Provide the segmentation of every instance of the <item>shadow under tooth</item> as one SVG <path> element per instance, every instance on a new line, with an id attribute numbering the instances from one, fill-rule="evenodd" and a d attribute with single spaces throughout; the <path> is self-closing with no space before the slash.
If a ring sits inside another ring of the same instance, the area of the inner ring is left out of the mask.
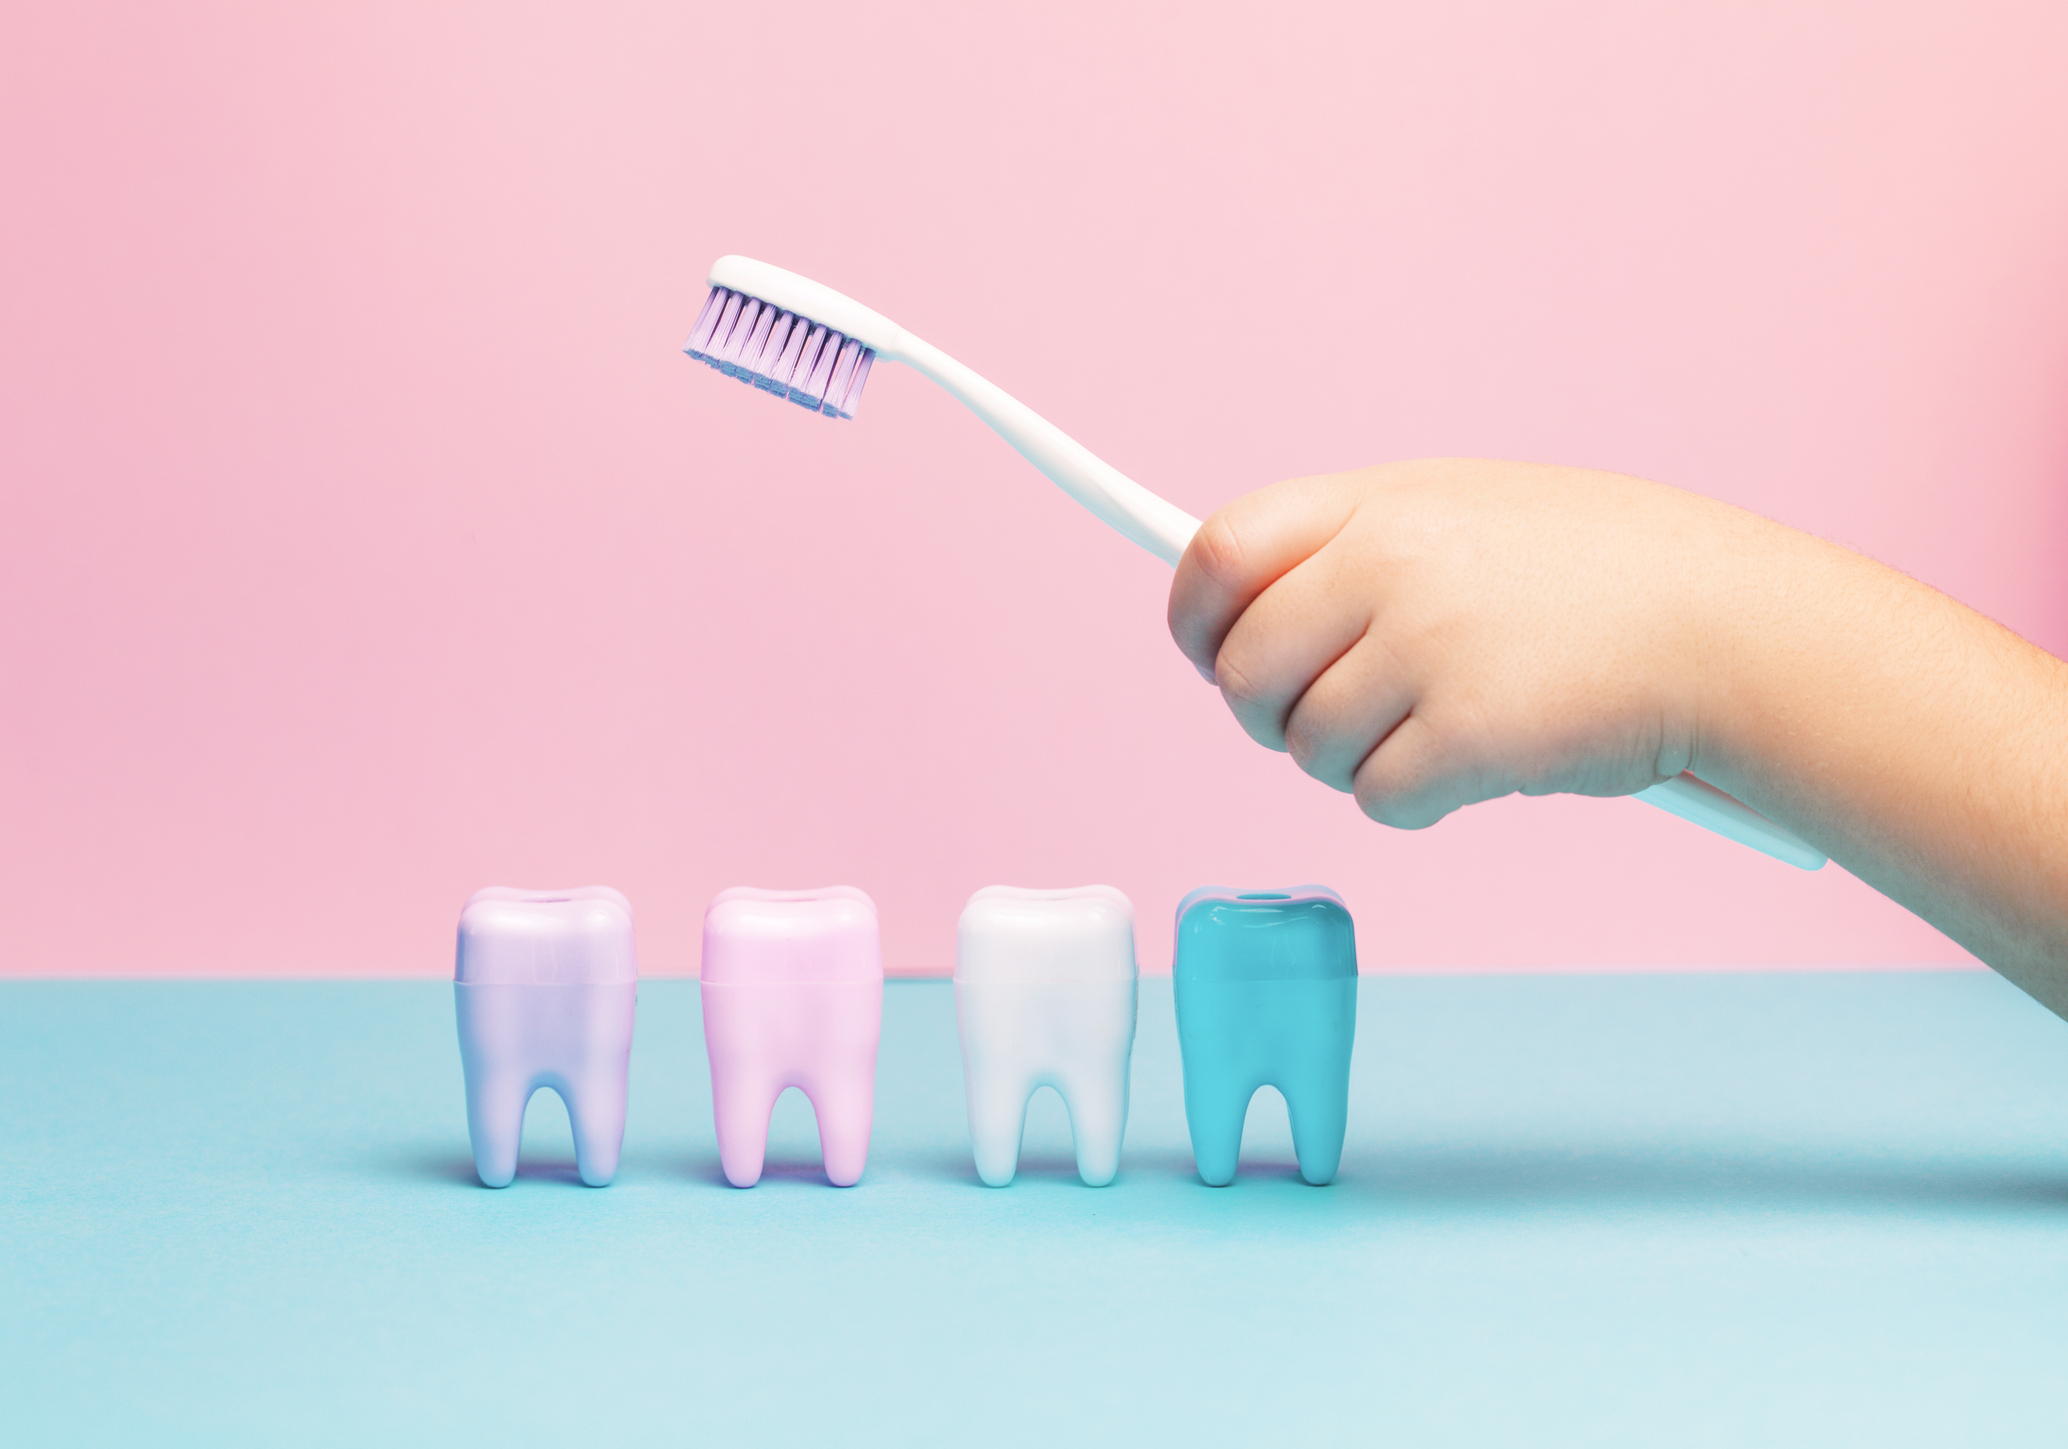
<path id="1" fill-rule="evenodd" d="M 845 397 L 857 366 L 862 348 L 858 341 L 851 338 L 845 342 L 826 387 L 821 411 L 828 416 L 837 418 L 841 416 L 841 402 Z"/>
<path id="2" fill-rule="evenodd" d="M 704 351 L 717 318 L 723 307 L 724 300 L 729 294 L 725 288 L 712 287 L 709 291 L 683 350 L 691 357 L 700 361 L 707 360 Z"/>
<path id="3" fill-rule="evenodd" d="M 828 337 L 827 329 L 822 325 L 815 324 L 794 366 L 791 382 L 786 393 L 788 400 L 803 406 L 817 408 L 817 399 L 808 395 L 807 386 L 812 371 Z"/>
<path id="4" fill-rule="evenodd" d="M 786 397 L 790 379 L 812 325 L 807 319 L 794 318 L 790 327 L 788 338 L 781 355 L 776 360 L 768 373 L 768 391 L 779 397 Z"/>
<path id="5" fill-rule="evenodd" d="M 840 406 L 840 416 L 851 421 L 856 416 L 864 387 L 875 356 L 873 349 L 864 349 Z"/>
<path id="6" fill-rule="evenodd" d="M 804 387 L 804 404 L 816 410 L 821 403 L 846 339 L 838 332 L 829 332 L 812 369 L 809 380 Z"/>

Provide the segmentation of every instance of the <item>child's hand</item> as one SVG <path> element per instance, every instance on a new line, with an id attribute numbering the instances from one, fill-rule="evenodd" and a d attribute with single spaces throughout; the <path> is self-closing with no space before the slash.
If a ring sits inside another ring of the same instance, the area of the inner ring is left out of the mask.
<path id="1" fill-rule="evenodd" d="M 1209 518 L 1177 567 L 1168 614 L 1178 646 L 1218 685 L 1245 730 L 1390 825 L 1422 828 L 1462 805 L 1511 792 L 1627 794 L 1696 766 L 1719 717 L 1734 653 L 1731 600 L 1792 533 L 1737 510 L 1672 488 L 1618 475 L 1518 464 L 1449 460 L 1390 465 L 1278 484 L 1238 500 Z"/>
<path id="2" fill-rule="evenodd" d="M 1390 825 L 1424 827 L 1464 804 L 1507 792 L 1629 793 L 1687 769 L 1825 848 L 1836 862 L 1932 922 L 2064 1016 L 2068 1016 L 2068 665 L 1914 580 L 1829 544 L 1694 495 L 1623 476 L 1518 464 L 1434 460 L 1283 483 L 1243 498 L 1210 518 L 1177 566 L 1169 622 L 1179 646 L 1219 686 L 1246 730 Z"/>

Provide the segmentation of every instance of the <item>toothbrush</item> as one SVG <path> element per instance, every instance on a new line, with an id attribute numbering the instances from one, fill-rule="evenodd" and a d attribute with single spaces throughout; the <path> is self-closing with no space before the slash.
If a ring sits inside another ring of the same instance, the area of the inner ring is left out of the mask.
<path id="1" fill-rule="evenodd" d="M 1174 567 L 1201 523 L 1128 478 L 992 383 L 871 309 L 813 280 L 744 256 L 722 256 L 708 275 L 709 292 L 684 350 L 689 356 L 770 394 L 836 419 L 854 419 L 873 362 L 880 356 L 910 366 L 957 398 L 1048 478 L 1115 530 Z M 1684 773 L 1639 792 L 1637 798 L 1796 867 L 1816 871 L 1827 859 L 1799 837 L 1713 786 Z"/>

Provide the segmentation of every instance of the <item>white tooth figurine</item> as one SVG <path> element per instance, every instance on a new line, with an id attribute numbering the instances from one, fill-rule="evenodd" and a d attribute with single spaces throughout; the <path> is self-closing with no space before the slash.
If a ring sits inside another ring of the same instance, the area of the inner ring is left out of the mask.
<path id="1" fill-rule="evenodd" d="M 607 887 L 538 892 L 491 886 L 471 897 L 460 919 L 455 984 L 457 1026 L 465 1077 L 469 1129 L 478 1175 L 488 1187 L 506 1187 L 515 1177 L 524 1113 L 534 1091 L 548 1087 L 560 1095 L 568 1111 L 580 1176 L 590 1187 L 608 1185 L 617 1171 L 626 1119 L 629 1057 L 633 1036 L 637 983 L 632 911 L 624 895 Z"/>
<path id="2" fill-rule="evenodd" d="M 1127 897 L 1113 887 L 1095 886 L 1047 891 L 995 886 L 976 891 L 960 917 L 954 983 L 974 1157 L 979 1176 L 987 1186 L 1007 1186 L 1016 1174 L 1029 1097 L 1043 1085 L 1054 1087 L 1068 1107 L 1080 1177 L 1088 1186 L 1105 1187 L 1116 1176 L 1128 1105 L 1130 1061 L 1136 1020 L 1138 971 L 1133 948 L 1133 909 Z"/>

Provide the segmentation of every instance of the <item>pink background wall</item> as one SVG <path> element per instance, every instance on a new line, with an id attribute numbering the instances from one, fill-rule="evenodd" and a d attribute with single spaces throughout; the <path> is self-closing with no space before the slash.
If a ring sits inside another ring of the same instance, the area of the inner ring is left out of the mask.
<path id="1" fill-rule="evenodd" d="M 1837 870 L 1804 877 L 1631 802 L 1497 801 L 1421 834 L 1389 833 L 1245 738 L 1165 637 L 1165 569 L 1097 526 L 953 403 L 906 371 L 878 370 L 860 423 L 840 426 L 750 394 L 678 355 L 717 254 L 758 254 L 848 290 L 991 375 L 1119 466 L 1197 513 L 1270 479 L 1406 455 L 1477 452 L 1613 467 L 1690 485 L 1859 547 L 1963 597 L 2055 650 L 2068 646 L 2068 9 L 2058 4 L 1400 4 L 1328 7 L 653 6 L 8 6 L 0 12 L 0 888 L 7 973 L 445 973 L 459 903 L 478 884 L 612 882 L 634 898 L 649 974 L 693 971 L 702 903 L 722 885 L 855 882 L 878 896 L 894 967 L 945 968 L 961 901 L 980 884 L 1114 882 L 1137 900 L 1144 965 L 1167 970 L 1170 908 L 1191 885 L 1325 880 L 1349 897 L 1369 967 L 1934 963 L 1956 949 Z"/>

